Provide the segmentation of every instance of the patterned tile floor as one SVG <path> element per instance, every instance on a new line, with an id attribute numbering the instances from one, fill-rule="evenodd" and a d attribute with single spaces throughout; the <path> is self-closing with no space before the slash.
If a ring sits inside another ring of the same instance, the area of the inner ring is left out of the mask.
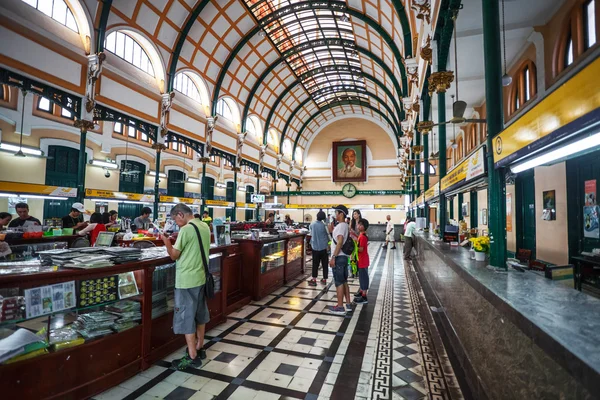
<path id="1" fill-rule="evenodd" d="M 140 374 L 97 396 L 95 400 L 132 399 L 198 400 L 203 399 L 406 399 L 463 399 L 462 395 L 448 358 L 435 329 L 419 285 L 412 275 L 410 266 L 405 267 L 401 258 L 401 248 L 395 251 L 381 249 L 381 243 L 371 243 L 368 250 L 371 256 L 369 304 L 354 306 L 354 311 L 345 316 L 329 315 L 326 308 L 337 301 L 334 286 L 330 283 L 311 287 L 306 284 L 307 277 L 291 282 L 272 294 L 229 315 L 227 321 L 207 333 L 207 358 L 201 367 L 180 371 L 169 370 L 171 361 L 182 356 L 185 349 L 181 349 Z M 358 279 L 349 279 L 351 293 L 358 291 Z"/>

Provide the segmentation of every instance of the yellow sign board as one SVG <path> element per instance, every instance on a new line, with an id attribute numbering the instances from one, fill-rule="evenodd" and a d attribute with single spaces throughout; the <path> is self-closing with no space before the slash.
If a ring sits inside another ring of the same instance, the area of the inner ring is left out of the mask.
<path id="1" fill-rule="evenodd" d="M 440 190 L 443 192 L 457 184 L 466 181 L 476 178 L 485 174 L 485 148 L 482 146 L 475 152 L 456 167 L 451 170 L 445 177 L 441 179 Z"/>
<path id="2" fill-rule="evenodd" d="M 428 189 L 424 194 L 424 198 L 425 202 L 426 202 L 438 196 L 439 196 L 439 182 L 433 186 Z"/>
<path id="3" fill-rule="evenodd" d="M 86 189 L 85 194 L 85 198 L 96 198 L 119 201 L 137 201 L 145 203 L 153 203 L 155 199 L 153 194 L 147 194 L 133 193 L 110 191 L 106 190 Z"/>
<path id="4" fill-rule="evenodd" d="M 398 207 L 398 205 L 394 204 L 375 204 L 374 207 L 374 209 L 397 209 Z"/>
<path id="5" fill-rule="evenodd" d="M 233 208 L 235 203 L 226 201 L 219 200 L 206 200 L 205 204 L 208 206 L 213 206 L 226 207 Z"/>
<path id="6" fill-rule="evenodd" d="M 547 96 L 530 110 L 508 127 L 494 139 L 493 155 L 495 164 L 504 165 L 538 149 L 530 146 L 535 142 L 543 138 L 547 139 L 539 147 L 554 141 L 546 137 L 554 133 L 558 135 L 557 130 L 600 107 L 600 58 L 598 58 L 577 74 Z"/>
<path id="7" fill-rule="evenodd" d="M 256 208 L 256 204 L 249 203 L 237 202 L 236 203 L 236 207 L 243 208 Z"/>
<path id="8" fill-rule="evenodd" d="M 159 201 L 162 203 L 181 203 L 191 205 L 201 205 L 201 199 L 189 198 L 180 197 L 164 196 L 160 196 Z"/>
<path id="9" fill-rule="evenodd" d="M 0 192 L 20 194 L 33 194 L 40 195 L 72 198 L 77 196 L 77 189 L 75 188 L 51 186 L 36 184 L 21 183 L 17 182 L 0 181 Z"/>
<path id="10" fill-rule="evenodd" d="M 288 204 L 284 206 L 287 209 L 328 209 L 333 207 L 337 205 L 329 204 Z"/>

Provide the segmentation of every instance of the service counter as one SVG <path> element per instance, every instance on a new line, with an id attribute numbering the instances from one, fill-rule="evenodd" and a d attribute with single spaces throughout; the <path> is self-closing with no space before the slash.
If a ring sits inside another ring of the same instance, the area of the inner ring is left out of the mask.
<path id="1" fill-rule="evenodd" d="M 258 300 L 283 286 L 283 284 L 292 280 L 304 272 L 305 258 L 305 246 L 306 234 L 284 234 L 259 240 L 243 239 L 234 238 L 233 240 L 238 243 L 244 258 L 243 275 L 247 282 L 251 282 L 251 291 L 253 300 Z"/>
<path id="2" fill-rule="evenodd" d="M 386 230 L 387 224 L 380 224 L 370 223 L 368 230 L 368 236 L 370 241 L 382 241 L 382 242 L 386 240 Z M 404 224 L 394 224 L 394 238 L 397 242 L 401 241 L 401 237 L 404 232 Z"/>
<path id="3" fill-rule="evenodd" d="M 597 340 L 600 329 L 600 300 L 573 290 L 569 285 L 547 279 L 533 272 L 519 272 L 515 270 L 500 272 L 487 268 L 487 262 L 480 262 L 470 259 L 468 249 L 452 246 L 422 232 L 416 239 L 417 256 L 414 265 L 429 305 L 442 311 L 432 313 L 434 319 L 442 326 L 473 393 L 475 399 L 595 399 L 600 397 L 600 348 Z"/>
<path id="4" fill-rule="evenodd" d="M 26 313 L 16 320 L 0 322 L 0 332 L 6 336 L 9 331 L 24 327 L 36 332 L 39 328 L 58 329 L 64 325 L 72 323 L 81 316 L 96 311 L 111 311 L 110 307 L 117 307 L 123 294 L 128 291 L 120 283 L 129 276 L 136 283 L 139 294 L 127 298 L 140 303 L 141 320 L 139 324 L 128 329 L 85 339 L 85 343 L 72 347 L 54 351 L 29 359 L 9 364 L 0 365 L 0 385 L 3 389 L 3 398 L 36 399 L 78 399 L 90 397 L 120 383 L 185 345 L 184 336 L 172 333 L 175 263 L 167 256 L 164 248 L 144 249 L 139 260 L 95 269 L 44 268 L 35 266 L 35 262 L 29 262 L 28 271 L 34 271 L 37 267 L 41 272 L 8 274 L 6 264 L 0 279 L 0 293 L 24 297 L 25 291 L 64 283 L 65 292 L 59 303 L 56 296 L 52 296 L 53 311 L 49 314 L 28 318 Z M 250 302 L 250 293 L 244 294 L 240 248 L 238 244 L 210 248 L 209 268 L 215 279 L 216 296 L 208 302 L 211 317 L 207 330 L 226 320 L 226 314 Z M 89 287 L 100 282 L 106 282 L 106 293 L 89 295 Z M 67 286 L 75 289 L 75 296 L 67 295 Z M 39 307 L 48 307 L 43 297 Z M 111 286 L 112 282 L 118 282 L 118 289 Z M 57 304 L 70 307 L 61 310 Z"/>

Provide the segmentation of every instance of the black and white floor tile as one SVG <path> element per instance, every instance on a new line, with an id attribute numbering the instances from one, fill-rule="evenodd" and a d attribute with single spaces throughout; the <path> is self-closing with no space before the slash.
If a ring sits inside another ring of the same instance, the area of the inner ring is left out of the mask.
<path id="1" fill-rule="evenodd" d="M 431 325 L 421 314 L 426 307 L 417 282 L 409 277 L 401 258 L 401 250 L 383 250 L 380 243 L 371 243 L 368 250 L 371 256 L 369 304 L 353 306 L 353 311 L 345 316 L 328 314 L 328 307 L 337 303 L 337 298 L 330 274 L 327 284 L 308 285 L 306 276 L 288 283 L 260 301 L 254 302 L 229 315 L 227 321 L 208 332 L 206 338 L 207 358 L 201 367 L 180 371 L 169 370 L 171 360 L 183 356 L 184 347 L 140 374 L 97 396 L 95 400 L 132 399 L 192 399 L 265 399 L 421 399 L 425 398 L 454 399 L 462 398 L 445 351 L 430 333 Z M 358 290 L 358 279 L 350 278 L 351 296 Z"/>

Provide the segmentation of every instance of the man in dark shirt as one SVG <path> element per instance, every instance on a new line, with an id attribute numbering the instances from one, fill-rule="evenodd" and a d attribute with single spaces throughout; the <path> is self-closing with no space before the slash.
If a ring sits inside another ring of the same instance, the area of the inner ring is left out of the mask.
<path id="1" fill-rule="evenodd" d="M 84 204 L 77 202 L 72 205 L 71 211 L 69 214 L 62 218 L 62 227 L 66 228 L 82 229 L 88 224 L 84 222 L 83 215 L 85 211 Z"/>
<path id="2" fill-rule="evenodd" d="M 10 228 L 19 227 L 23 226 L 27 222 L 32 222 L 36 225 L 41 225 L 41 222 L 37 219 L 29 215 L 29 207 L 27 203 L 18 203 L 14 206 L 19 217 L 11 221 L 9 225 Z"/>

